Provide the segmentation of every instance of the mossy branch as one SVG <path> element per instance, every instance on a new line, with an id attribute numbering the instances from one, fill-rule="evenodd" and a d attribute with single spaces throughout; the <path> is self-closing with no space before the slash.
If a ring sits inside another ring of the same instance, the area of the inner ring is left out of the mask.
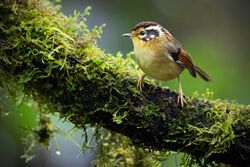
<path id="1" fill-rule="evenodd" d="M 207 163 L 214 161 L 237 165 L 250 164 L 250 107 L 224 101 L 210 99 L 211 93 L 207 92 L 205 96 L 201 98 L 195 97 L 187 98 L 188 103 L 183 109 L 176 104 L 177 98 L 176 92 L 157 86 L 149 81 L 144 86 L 144 91 L 140 92 L 136 87 L 136 76 L 138 72 L 135 64 L 128 53 L 127 58 L 123 59 L 121 53 L 114 56 L 106 54 L 95 45 L 96 38 L 100 37 L 101 27 L 96 27 L 89 31 L 84 18 L 88 11 L 83 15 L 77 12 L 72 17 L 67 17 L 53 9 L 53 6 L 34 1 L 0 1 L 0 84 L 14 96 L 21 92 L 35 100 L 40 104 L 46 104 L 49 112 L 58 112 L 62 118 L 69 120 L 79 127 L 83 127 L 87 124 L 98 125 L 120 133 L 131 138 L 133 142 L 143 147 L 163 151 L 170 150 L 188 153 L 197 160 Z"/>

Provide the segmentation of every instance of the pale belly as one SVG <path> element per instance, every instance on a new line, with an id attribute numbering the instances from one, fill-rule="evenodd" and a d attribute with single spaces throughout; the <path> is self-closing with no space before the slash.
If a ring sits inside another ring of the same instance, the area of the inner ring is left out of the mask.
<path id="1" fill-rule="evenodd" d="M 152 51 L 151 53 L 147 51 L 147 54 L 139 53 L 136 54 L 136 58 L 138 62 L 139 66 L 145 74 L 155 79 L 164 81 L 171 80 L 177 78 L 182 71 L 183 71 L 183 67 L 182 67 L 168 58 L 167 57 L 166 55 L 158 56 L 153 55 Z"/>

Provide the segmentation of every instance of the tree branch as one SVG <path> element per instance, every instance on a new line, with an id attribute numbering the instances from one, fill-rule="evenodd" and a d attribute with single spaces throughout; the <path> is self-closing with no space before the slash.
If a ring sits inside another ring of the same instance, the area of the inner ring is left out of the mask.
<path id="1" fill-rule="evenodd" d="M 190 154 L 199 162 L 209 163 L 213 161 L 226 163 L 239 166 L 250 163 L 250 126 L 249 117 L 250 107 L 219 100 L 211 100 L 209 91 L 203 98 L 193 97 L 187 98 L 188 103 L 183 109 L 176 104 L 177 94 L 173 91 L 156 86 L 149 80 L 145 85 L 142 93 L 136 87 L 136 76 L 138 72 L 133 61 L 130 57 L 123 59 L 121 55 L 114 56 L 103 53 L 95 44 L 95 39 L 100 35 L 101 29 L 97 27 L 90 31 L 86 27 L 84 20 L 80 15 L 69 17 L 53 10 L 53 6 L 46 6 L 37 2 L 32 3 L 8 1 L 0 1 L 0 85 L 14 95 L 21 91 L 41 104 L 47 104 L 49 112 L 59 112 L 62 118 L 66 118 L 79 127 L 83 127 L 87 124 L 99 125 L 130 137 L 135 144 L 155 150 L 170 150 L 184 152 Z"/>

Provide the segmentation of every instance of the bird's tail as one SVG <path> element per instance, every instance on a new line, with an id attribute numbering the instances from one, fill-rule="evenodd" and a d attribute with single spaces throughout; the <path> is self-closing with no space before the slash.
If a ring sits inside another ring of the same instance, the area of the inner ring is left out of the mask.
<path id="1" fill-rule="evenodd" d="M 195 69 L 198 75 L 204 80 L 208 82 L 212 81 L 212 79 L 207 75 L 209 74 L 206 74 L 203 70 L 202 71 L 199 67 L 195 66 Z"/>

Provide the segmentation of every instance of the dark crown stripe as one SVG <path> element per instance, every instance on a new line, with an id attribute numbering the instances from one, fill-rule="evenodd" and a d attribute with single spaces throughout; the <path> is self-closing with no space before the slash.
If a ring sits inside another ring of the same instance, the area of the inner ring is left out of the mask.
<path id="1" fill-rule="evenodd" d="M 147 22 L 142 22 L 138 23 L 135 27 L 133 27 L 132 31 L 134 31 L 140 28 L 145 28 L 151 26 L 157 26 L 157 25 L 161 26 L 161 25 L 155 22 L 149 21 L 145 21 Z"/>

